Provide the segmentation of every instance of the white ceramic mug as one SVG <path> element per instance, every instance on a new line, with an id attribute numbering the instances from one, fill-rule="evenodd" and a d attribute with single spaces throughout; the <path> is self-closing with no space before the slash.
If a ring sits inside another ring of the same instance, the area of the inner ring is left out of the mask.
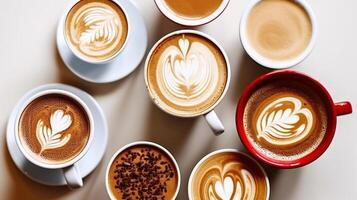
<path id="1" fill-rule="evenodd" d="M 15 137 L 17 145 L 22 153 L 28 161 L 39 167 L 47 169 L 63 169 L 63 174 L 68 186 L 71 188 L 83 187 L 83 182 L 82 177 L 79 170 L 76 165 L 76 162 L 80 160 L 88 151 L 91 145 L 93 139 L 94 133 L 94 126 L 92 113 L 88 107 L 79 97 L 72 93 L 64 90 L 58 89 L 49 89 L 51 90 L 46 90 L 35 94 L 26 100 L 21 106 L 16 116 L 15 123 Z M 18 130 L 20 118 L 24 110 L 31 102 L 40 97 L 46 95 L 50 94 L 58 94 L 66 96 L 75 101 L 81 105 L 86 113 L 89 120 L 90 130 L 89 138 L 87 143 L 83 150 L 74 158 L 66 162 L 59 164 L 51 164 L 43 163 L 39 161 L 32 157 L 22 145 L 19 136 Z"/>
<path id="2" fill-rule="evenodd" d="M 60 22 L 59 26 L 62 26 L 63 32 L 64 41 L 65 41 L 67 46 L 75 56 L 81 60 L 90 64 L 97 64 L 97 65 L 109 63 L 110 62 L 120 54 L 125 47 L 130 36 L 130 25 L 128 15 L 126 11 L 124 6 L 121 5 L 118 1 L 114 0 L 111 1 L 113 2 L 119 6 L 123 12 L 127 21 L 128 30 L 127 32 L 128 34 L 127 35 L 124 43 L 120 49 L 120 50 L 110 57 L 106 59 L 98 61 L 90 60 L 87 59 L 83 57 L 74 51 L 69 42 L 66 35 L 66 31 L 65 24 L 67 16 L 72 8 L 80 1 L 78 0 L 73 0 L 65 10 L 63 16 L 64 14 L 64 20 Z"/>
<path id="3" fill-rule="evenodd" d="M 203 157 L 195 166 L 190 175 L 188 185 L 188 195 L 190 200 L 194 199 L 192 197 L 193 195 L 191 191 L 193 178 L 194 175 L 202 163 L 213 156 L 220 153 L 237 153 L 241 154 L 245 156 L 251 160 L 257 165 L 264 175 L 266 183 L 267 192 L 267 196 L 265 200 L 269 200 L 270 192 L 270 184 L 269 179 L 263 167 L 255 160 L 248 155 L 239 151 L 235 149 L 220 149 L 222 150 L 217 150 L 210 153 Z"/>
<path id="4" fill-rule="evenodd" d="M 189 26 L 197 26 L 209 23 L 210 22 L 217 18 L 218 16 L 222 14 L 225 9 L 228 5 L 230 0 L 223 0 L 221 4 L 214 12 L 207 16 L 203 18 L 199 19 L 186 19 L 179 16 L 169 9 L 167 5 L 165 4 L 165 0 L 155 0 L 155 2 L 160 11 L 168 18 L 174 22 L 182 25 Z"/>
<path id="5" fill-rule="evenodd" d="M 214 39 L 208 35 L 199 31 L 193 30 L 179 30 L 168 34 L 160 39 L 152 48 L 148 54 L 145 64 L 145 79 L 146 87 L 148 90 L 151 97 L 151 99 L 160 109 L 169 114 L 179 117 L 184 117 L 173 113 L 170 113 L 164 109 L 155 101 L 154 97 L 149 88 L 148 77 L 146 76 L 148 76 L 147 72 L 150 58 L 153 53 L 158 46 L 159 45 L 167 38 L 171 37 L 173 35 L 187 33 L 196 34 L 203 37 L 207 39 L 217 46 L 222 54 L 225 60 L 227 69 L 227 78 L 224 90 L 220 97 L 219 98 L 212 106 L 208 108 L 202 113 L 200 113 L 196 115 L 188 116 L 189 117 L 196 117 L 202 115 L 204 116 L 208 124 L 212 130 L 216 135 L 222 134 L 224 131 L 224 127 L 214 110 L 214 108 L 218 105 L 225 95 L 229 87 L 231 74 L 230 69 L 230 64 L 227 56 L 222 46 Z"/>
<path id="6" fill-rule="evenodd" d="M 247 53 L 254 61 L 263 66 L 268 68 L 275 69 L 281 69 L 293 67 L 303 61 L 311 52 L 315 44 L 317 35 L 317 23 L 315 15 L 312 9 L 308 3 L 304 0 L 293 0 L 297 3 L 303 8 L 304 8 L 309 17 L 311 21 L 312 29 L 312 33 L 310 41 L 308 45 L 304 51 L 297 57 L 286 61 L 272 61 L 265 58 L 258 53 L 249 43 L 247 34 L 247 21 L 252 9 L 263 0 L 252 0 L 247 7 L 243 13 L 240 23 L 240 40 L 244 48 Z"/>
<path id="7" fill-rule="evenodd" d="M 171 153 L 165 148 L 158 144 L 152 142 L 146 141 L 137 141 L 128 144 L 124 146 L 118 150 L 114 154 L 111 158 L 107 166 L 106 172 L 105 175 L 105 179 L 106 189 L 107 193 L 110 198 L 110 199 L 114 200 L 116 199 L 112 193 L 109 184 L 109 176 L 110 168 L 115 159 L 120 153 L 133 146 L 140 145 L 146 145 L 155 147 L 159 149 L 165 153 L 171 159 L 175 166 L 177 173 L 178 180 L 177 181 L 177 186 L 175 194 L 173 199 L 176 199 L 177 196 L 180 188 L 181 180 L 180 170 L 176 160 L 175 159 Z"/>

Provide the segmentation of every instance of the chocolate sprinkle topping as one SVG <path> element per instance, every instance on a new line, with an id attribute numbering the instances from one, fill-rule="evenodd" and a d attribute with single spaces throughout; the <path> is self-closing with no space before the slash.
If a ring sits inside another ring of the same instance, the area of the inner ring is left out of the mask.
<path id="1" fill-rule="evenodd" d="M 161 154 L 154 151 L 149 148 L 143 148 L 139 152 L 127 151 L 122 158 L 114 163 L 115 167 L 114 174 L 115 185 L 115 189 L 119 191 L 122 195 L 121 199 L 130 200 L 136 199 L 141 200 L 161 200 L 168 199 L 168 197 L 165 197 L 167 190 L 167 182 L 174 178 L 175 174 L 175 170 L 171 163 L 163 160 Z"/>

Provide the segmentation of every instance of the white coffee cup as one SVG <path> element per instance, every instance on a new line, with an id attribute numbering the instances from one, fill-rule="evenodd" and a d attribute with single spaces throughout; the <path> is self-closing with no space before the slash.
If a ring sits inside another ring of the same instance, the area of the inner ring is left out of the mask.
<path id="1" fill-rule="evenodd" d="M 156 43 L 152 48 L 148 54 L 145 64 L 145 68 L 144 72 L 146 87 L 154 104 L 156 104 L 160 109 L 169 114 L 173 115 L 177 117 L 185 117 L 189 118 L 191 117 L 204 116 L 208 124 L 212 130 L 216 135 L 222 134 L 224 131 L 224 127 L 222 123 L 215 112 L 214 109 L 221 101 L 225 95 L 229 87 L 231 74 L 229 60 L 222 46 L 214 39 L 208 35 L 199 31 L 193 30 L 181 30 L 175 31 L 170 33 L 163 37 L 158 41 Z M 160 45 L 162 41 L 173 35 L 180 34 L 184 33 L 190 33 L 199 35 L 207 39 L 217 46 L 222 54 L 225 60 L 227 69 L 227 78 L 225 87 L 223 92 L 217 101 L 210 107 L 203 112 L 195 115 L 189 116 L 182 116 L 169 112 L 164 109 L 155 101 L 154 97 L 149 88 L 148 77 L 147 73 L 149 62 L 151 56 L 154 52 L 158 45 Z"/>
<path id="2" fill-rule="evenodd" d="M 93 139 L 94 133 L 94 129 L 93 116 L 90 110 L 86 104 L 77 96 L 71 92 L 59 89 L 50 89 L 43 91 L 39 92 L 33 95 L 24 102 L 21 106 L 16 115 L 15 122 L 15 132 L 14 132 L 17 145 L 22 153 L 28 161 L 39 167 L 47 169 L 62 169 L 64 177 L 69 187 L 72 188 L 83 187 L 83 182 L 82 177 L 80 172 L 76 165 L 76 164 L 88 151 L 91 145 Z M 18 129 L 21 115 L 26 107 L 33 101 L 38 98 L 45 95 L 49 95 L 50 94 L 58 94 L 66 96 L 75 101 L 81 105 L 87 115 L 89 121 L 90 131 L 89 138 L 87 143 L 83 150 L 74 158 L 66 162 L 59 164 L 49 164 L 41 162 L 32 157 L 28 151 L 23 146 L 20 140 Z"/>
<path id="3" fill-rule="evenodd" d="M 155 2 L 160 11 L 168 18 L 174 22 L 182 25 L 189 26 L 197 26 L 209 23 L 210 22 L 217 18 L 218 16 L 222 14 L 225 9 L 228 5 L 230 0 L 223 0 L 221 4 L 214 12 L 207 16 L 203 18 L 199 19 L 186 19 L 179 16 L 171 11 L 168 7 L 164 1 L 166 0 L 155 0 Z"/>
<path id="4" fill-rule="evenodd" d="M 252 9 L 262 0 L 252 0 L 247 7 L 243 13 L 240 23 L 240 40 L 244 48 L 247 53 L 254 61 L 263 66 L 268 68 L 275 69 L 283 69 L 292 67 L 298 64 L 304 60 L 311 52 L 315 44 L 317 35 L 317 23 L 315 15 L 312 9 L 308 3 L 304 0 L 293 0 L 297 3 L 303 8 L 304 8 L 310 19 L 312 27 L 312 33 L 310 41 L 308 45 L 304 51 L 297 57 L 286 61 L 272 61 L 260 55 L 249 43 L 247 33 L 247 21 Z"/>
<path id="5" fill-rule="evenodd" d="M 109 176 L 110 168 L 115 159 L 120 153 L 133 146 L 140 145 L 146 145 L 155 147 L 159 149 L 165 153 L 171 160 L 174 164 L 177 172 L 178 181 L 177 179 L 177 186 L 175 194 L 173 199 L 176 199 L 177 196 L 180 188 L 181 180 L 180 170 L 176 160 L 175 159 L 171 153 L 165 148 L 158 144 L 152 142 L 146 141 L 137 141 L 128 144 L 124 146 L 118 150 L 114 154 L 111 158 L 107 166 L 106 172 L 105 175 L 105 179 L 106 189 L 107 193 L 110 198 L 110 199 L 114 200 L 116 199 L 112 193 L 109 184 Z"/>
<path id="6" fill-rule="evenodd" d="M 126 11 L 124 6 L 121 5 L 118 1 L 114 0 L 111 1 L 113 2 L 119 6 L 123 12 L 127 21 L 127 23 L 128 29 L 126 38 L 124 43 L 120 49 L 120 50 L 110 57 L 106 59 L 98 61 L 90 60 L 83 57 L 77 53 L 76 52 L 71 45 L 70 45 L 66 35 L 66 31 L 65 24 L 66 20 L 60 21 L 61 24 L 58 25 L 61 26 L 63 30 L 63 34 L 64 40 L 67 46 L 75 56 L 81 60 L 90 64 L 97 64 L 97 65 L 109 63 L 119 55 L 125 47 L 130 36 L 130 25 L 128 15 Z M 65 20 L 70 11 L 80 0 L 72 0 L 72 1 L 69 5 L 65 10 L 63 15 Z"/>
<path id="7" fill-rule="evenodd" d="M 264 175 L 266 183 L 267 192 L 267 196 L 265 200 L 269 200 L 270 192 L 270 184 L 269 179 L 264 169 L 258 162 L 248 155 L 239 151 L 235 149 L 221 149 L 212 152 L 203 157 L 195 166 L 190 175 L 188 185 L 188 195 L 190 200 L 194 199 L 192 197 L 193 195 L 191 190 L 192 186 L 193 178 L 196 172 L 203 162 L 215 155 L 221 153 L 237 153 L 241 154 L 245 156 L 251 160 L 257 165 Z"/>

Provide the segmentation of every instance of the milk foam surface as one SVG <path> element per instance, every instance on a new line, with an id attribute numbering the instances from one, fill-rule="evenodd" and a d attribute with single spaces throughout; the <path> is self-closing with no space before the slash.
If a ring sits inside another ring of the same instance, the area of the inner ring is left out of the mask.
<path id="1" fill-rule="evenodd" d="M 128 30 L 128 24 L 124 13 L 120 7 L 112 1 L 106 0 L 97 1 L 87 0 L 79 1 L 70 11 L 66 19 L 65 24 L 66 39 L 73 50 L 83 58 L 93 61 L 98 61 L 107 59 L 115 55 L 121 48 L 123 46 L 127 36 Z"/>
<path id="2" fill-rule="evenodd" d="M 197 170 L 193 176 L 192 184 L 190 189 L 192 194 L 193 200 L 219 200 L 217 199 L 228 200 L 245 199 L 249 200 L 258 199 L 265 199 L 267 194 L 267 183 L 263 173 L 259 167 L 251 160 L 244 155 L 233 152 L 225 152 L 214 155 L 201 163 Z"/>
<path id="3" fill-rule="evenodd" d="M 217 101 L 224 90 L 227 78 L 227 65 L 223 56 L 219 49 L 212 43 L 206 39 L 200 36 L 196 36 L 192 34 L 178 34 L 162 42 L 152 54 L 148 67 L 148 73 L 149 88 L 156 101 L 168 111 L 181 115 L 189 115 L 202 112 L 212 105 Z"/>

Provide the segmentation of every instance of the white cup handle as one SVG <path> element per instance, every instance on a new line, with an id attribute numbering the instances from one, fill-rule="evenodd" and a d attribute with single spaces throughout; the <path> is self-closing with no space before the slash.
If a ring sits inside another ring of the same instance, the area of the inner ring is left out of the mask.
<path id="1" fill-rule="evenodd" d="M 206 121 L 214 133 L 215 135 L 219 135 L 223 133 L 224 131 L 224 127 L 222 123 L 215 112 L 212 110 L 204 115 Z"/>
<path id="2" fill-rule="evenodd" d="M 62 169 L 63 171 L 64 176 L 68 186 L 71 188 L 78 188 L 83 186 L 83 181 L 77 166 L 75 165 L 77 164 L 74 164 L 70 166 Z"/>

